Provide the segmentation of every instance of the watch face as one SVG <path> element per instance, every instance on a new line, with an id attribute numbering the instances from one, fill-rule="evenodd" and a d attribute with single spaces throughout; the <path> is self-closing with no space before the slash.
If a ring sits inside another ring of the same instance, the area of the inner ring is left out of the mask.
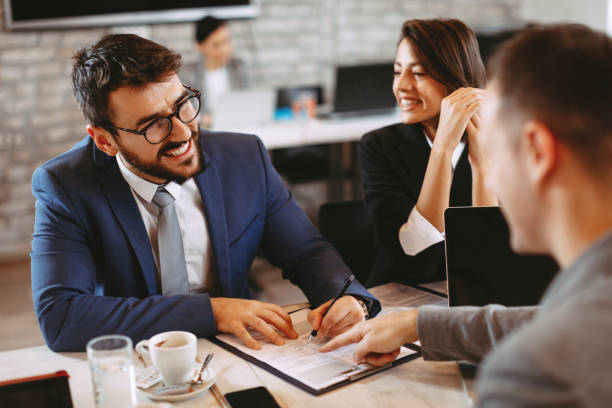
<path id="1" fill-rule="evenodd" d="M 363 311 L 366 320 L 367 319 L 369 318 L 369 312 L 367 307 L 365 303 L 362 299 L 356 297 L 356 299 L 359 303 Z"/>

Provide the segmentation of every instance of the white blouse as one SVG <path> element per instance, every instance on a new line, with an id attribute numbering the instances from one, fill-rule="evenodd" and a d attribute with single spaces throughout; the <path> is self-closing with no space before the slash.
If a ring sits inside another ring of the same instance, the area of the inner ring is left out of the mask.
<path id="1" fill-rule="evenodd" d="M 399 234 L 400 243 L 406 255 L 415 255 L 435 244 L 444 240 L 444 233 L 440 231 L 434 226 L 424 217 L 420 214 L 415 205 L 410 213 L 406 222 L 400 227 Z M 453 175 L 456 166 L 465 148 L 465 142 L 460 142 L 453 152 L 452 159 L 452 171 Z M 432 147 L 432 142 L 424 133 L 424 136 L 430 147 Z"/>

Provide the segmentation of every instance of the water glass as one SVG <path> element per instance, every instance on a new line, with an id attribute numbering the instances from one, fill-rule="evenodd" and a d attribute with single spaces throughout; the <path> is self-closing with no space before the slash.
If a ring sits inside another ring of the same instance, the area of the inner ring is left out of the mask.
<path id="1" fill-rule="evenodd" d="M 121 408 L 133 406 L 137 404 L 134 367 L 132 356 L 132 342 L 130 338 L 122 335 L 108 335 L 95 338 L 89 341 L 86 348 L 91 371 L 95 400 L 97 408 Z"/>

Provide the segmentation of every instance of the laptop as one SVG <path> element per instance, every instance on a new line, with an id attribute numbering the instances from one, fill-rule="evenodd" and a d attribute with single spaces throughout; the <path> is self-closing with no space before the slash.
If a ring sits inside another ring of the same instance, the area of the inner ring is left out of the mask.
<path id="1" fill-rule="evenodd" d="M 533 305 L 538 303 L 545 290 L 560 268 L 551 257 L 543 255 L 518 255 L 511 249 L 509 229 L 499 207 L 451 207 L 444 212 L 446 264 L 449 306 L 463 306 L 468 305 L 479 306 L 494 303 L 510 306 Z"/>
<path id="2" fill-rule="evenodd" d="M 272 89 L 251 89 L 245 90 L 233 91 L 217 96 L 212 107 L 212 127 L 216 130 L 225 130 L 229 131 L 247 126 L 268 124 L 273 121 L 276 102 L 276 92 Z"/>
<path id="3" fill-rule="evenodd" d="M 336 117 L 370 114 L 381 114 L 393 111 L 397 105 L 392 91 L 393 77 L 393 62 L 385 62 L 364 65 L 336 66 L 336 76 L 333 109 L 329 116 Z"/>

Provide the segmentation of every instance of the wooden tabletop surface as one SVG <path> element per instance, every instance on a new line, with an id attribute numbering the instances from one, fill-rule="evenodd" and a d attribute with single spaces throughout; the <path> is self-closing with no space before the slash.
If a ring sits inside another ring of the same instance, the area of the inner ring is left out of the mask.
<path id="1" fill-rule="evenodd" d="M 470 400 L 456 362 L 429 362 L 419 358 L 381 372 L 320 396 L 312 396 L 268 372 L 240 358 L 205 339 L 198 339 L 198 354 L 202 356 L 210 352 L 216 353 L 211 365 L 217 375 L 217 386 L 222 394 L 258 386 L 265 386 L 282 407 L 369 407 L 373 406 L 388 407 L 470 407 Z M 80 408 L 95 407 L 86 353 L 54 353 L 44 346 L 0 352 L 0 381 L 66 370 L 70 376 L 70 385 L 74 406 Z M 173 403 L 178 407 L 219 407 L 218 403 L 210 391 L 206 391 L 190 400 Z M 375 294 L 383 292 L 395 294 L 403 289 L 414 298 L 423 294 L 402 285 L 388 284 L 373 290 Z M 416 303 L 429 302 L 437 299 L 426 296 Z M 147 398 L 139 392 L 139 402 L 148 402 Z M 135 359 L 137 370 L 141 370 L 142 363 Z"/>

